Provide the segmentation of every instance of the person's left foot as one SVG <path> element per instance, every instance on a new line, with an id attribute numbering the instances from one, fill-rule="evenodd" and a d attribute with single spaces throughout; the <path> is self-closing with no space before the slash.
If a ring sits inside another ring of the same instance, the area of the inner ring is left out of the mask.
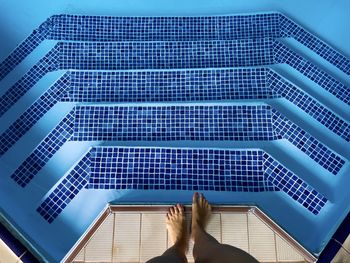
<path id="1" fill-rule="evenodd" d="M 168 213 L 167 214 L 166 223 L 169 235 L 170 238 L 173 243 L 185 253 L 187 253 L 186 252 L 188 248 L 188 232 L 186 226 L 186 222 L 184 210 L 183 206 L 179 204 L 177 204 L 177 205 L 170 208 Z"/>

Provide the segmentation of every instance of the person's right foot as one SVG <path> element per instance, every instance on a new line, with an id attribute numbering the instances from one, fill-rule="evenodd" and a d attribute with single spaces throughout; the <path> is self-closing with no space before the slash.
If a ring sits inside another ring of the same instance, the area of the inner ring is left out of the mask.
<path id="1" fill-rule="evenodd" d="M 211 206 L 205 198 L 203 194 L 202 193 L 199 197 L 197 192 L 195 192 L 193 197 L 192 208 L 192 216 L 191 235 L 192 239 L 195 239 L 196 234 L 196 230 L 197 232 L 199 227 L 200 228 L 204 230 L 207 224 L 211 214 Z"/>

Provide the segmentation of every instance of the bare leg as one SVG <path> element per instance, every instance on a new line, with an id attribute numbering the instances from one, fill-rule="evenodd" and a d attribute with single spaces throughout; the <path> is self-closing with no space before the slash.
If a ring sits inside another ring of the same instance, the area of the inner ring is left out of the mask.
<path id="1" fill-rule="evenodd" d="M 256 259 L 244 251 L 235 247 L 227 245 L 221 244 L 213 237 L 206 232 L 205 228 L 211 214 L 211 206 L 207 201 L 202 194 L 198 197 L 198 193 L 195 193 L 193 197 L 192 212 L 192 231 L 191 236 L 194 242 L 193 255 L 196 263 L 230 263 L 234 262 L 247 263 L 254 263 L 258 262 Z"/>
<path id="2" fill-rule="evenodd" d="M 147 263 L 187 263 L 186 254 L 188 247 L 188 235 L 186 227 L 186 223 L 184 209 L 179 203 L 175 206 L 170 208 L 169 212 L 167 214 L 166 223 L 170 239 L 174 245 L 167 250 L 160 256 L 147 261 Z"/>

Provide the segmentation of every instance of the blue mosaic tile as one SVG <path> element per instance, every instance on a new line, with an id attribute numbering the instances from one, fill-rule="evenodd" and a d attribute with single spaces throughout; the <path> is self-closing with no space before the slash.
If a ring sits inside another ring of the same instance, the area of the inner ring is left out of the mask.
<path id="1" fill-rule="evenodd" d="M 24 187 L 28 184 L 49 160 L 60 148 L 63 144 L 69 140 L 72 135 L 73 131 L 74 119 L 74 113 L 73 111 L 66 115 L 66 116 L 44 139 L 34 150 L 30 155 L 16 170 L 10 177 L 21 186 Z"/>
<path id="2" fill-rule="evenodd" d="M 330 46 L 316 37 L 300 26 L 288 18 L 283 15 L 281 15 L 280 21 L 280 25 L 281 37 L 292 37 L 302 44 L 304 45 L 344 72 L 349 75 L 350 73 L 350 60 Z"/>
<path id="3" fill-rule="evenodd" d="M 101 70 L 134 69 L 161 69 L 184 68 L 230 67 L 241 66 L 249 66 L 269 64 L 273 63 L 272 40 L 268 39 L 253 40 L 220 41 L 184 42 L 116 42 L 99 43 L 89 42 L 85 43 L 69 42 L 60 42 L 42 59 L 34 66 L 0 98 L 0 117 L 48 72 L 60 69 Z"/>
<path id="4" fill-rule="evenodd" d="M 320 69 L 316 66 L 299 55 L 280 42 L 274 42 L 274 49 L 275 63 L 286 63 L 307 77 L 345 103 L 350 104 L 350 90 L 345 85 L 334 78 L 324 71 Z"/>
<path id="5" fill-rule="evenodd" d="M 4 78 L 7 74 L 27 56 L 45 39 L 68 41 L 74 40 L 75 41 L 190 41 L 213 40 L 230 40 L 250 38 L 274 38 L 278 37 L 279 31 L 279 14 L 270 13 L 268 14 L 262 14 L 231 16 L 197 17 L 115 17 L 93 16 L 59 15 L 52 16 L 37 29 L 8 56 L 0 65 L 0 80 Z"/>
<path id="6" fill-rule="evenodd" d="M 48 19 L 30 34 L 23 42 L 18 45 L 15 49 L 5 60 L 0 63 L 0 81 L 20 63 L 26 57 L 48 36 L 51 26 L 50 19 Z"/>
<path id="7" fill-rule="evenodd" d="M 94 141 L 98 140 L 113 141 L 133 141 L 142 140 L 146 141 L 191 140 L 242 140 L 246 141 L 286 139 L 331 173 L 337 174 L 345 163 L 343 159 L 317 140 L 277 112 L 268 106 L 161 106 L 153 107 L 85 106 L 77 106 L 54 131 L 50 133 L 47 137 L 21 165 L 12 176 L 23 188 L 47 162 L 63 143 L 69 140 L 78 141 Z"/>
<path id="8" fill-rule="evenodd" d="M 272 50 L 273 40 L 265 38 L 263 39 L 233 40 L 229 41 L 199 41 L 177 42 L 90 42 L 83 43 L 75 42 L 60 42 L 60 56 L 61 54 L 60 69 L 66 69 L 89 70 L 93 69 L 98 70 L 151 69 L 163 69 L 228 67 L 251 66 L 273 64 L 273 54 Z"/>
<path id="9" fill-rule="evenodd" d="M 111 141 L 136 141 L 141 140 L 146 141 L 207 140 L 241 140 L 248 141 L 286 139 L 331 173 L 337 174 L 345 163 L 343 159 L 309 134 L 268 106 L 159 106 L 155 107 L 139 106 L 135 107 L 103 106 L 76 106 L 74 110 L 45 139 L 21 165 L 11 177 L 24 187 L 47 162 L 63 143 L 69 140 L 78 141 L 94 141 L 98 140 Z"/>
<path id="10" fill-rule="evenodd" d="M 5 152 L 49 110 L 57 101 L 92 102 L 125 102 L 192 101 L 272 98 L 282 96 L 296 105 L 326 127 L 349 142 L 349 124 L 285 80 L 265 69 L 191 69 L 200 68 L 243 67 L 281 63 L 287 63 L 346 103 L 350 101 L 349 91 L 345 86 L 280 43 L 274 43 L 275 38 L 291 36 L 346 73 L 350 75 L 350 60 L 284 16 L 276 13 L 252 15 L 201 17 L 106 17 L 65 15 L 53 16 L 34 32 L 7 58 L 0 65 L 0 81 L 45 39 L 52 39 L 64 41 L 90 41 L 86 43 L 61 42 L 0 98 L 0 117 L 48 72 L 59 69 L 96 70 L 155 69 L 186 69 L 173 71 L 107 72 L 69 72 L 46 92 L 0 136 L 0 156 Z M 232 150 L 133 148 L 98 147 L 92 149 L 64 179 L 54 189 L 37 210 L 44 219 L 51 223 L 84 187 L 95 189 L 166 189 L 257 192 L 281 190 L 316 215 L 327 202 L 326 198 L 267 154 L 258 150 L 237 151 Z M 187 106 L 137 107 L 77 106 L 40 144 L 11 176 L 20 186 L 25 187 L 63 144 L 69 140 L 270 140 L 285 138 L 328 171 L 336 175 L 346 161 L 279 113 L 267 106 Z"/>
<path id="11" fill-rule="evenodd" d="M 308 114 L 315 119 L 320 123 L 342 138 L 349 142 L 350 140 L 350 125 L 343 119 L 339 117 L 301 90 L 289 82 L 285 80 L 276 73 L 270 70 L 267 73 L 267 77 L 268 85 L 274 93 L 279 94 L 288 100 Z"/>
<path id="12" fill-rule="evenodd" d="M 123 71 L 113 72 L 108 71 L 102 72 L 68 71 L 59 79 L 14 122 L 0 137 L 0 157 L 13 145 L 48 111 L 52 108 L 55 103 L 60 101 L 87 102 L 121 102 L 128 101 L 132 102 L 149 101 L 177 101 L 249 99 L 255 99 L 270 98 L 274 96 L 268 86 L 267 88 L 265 77 L 266 73 L 264 68 L 254 68 L 250 69 L 198 70 L 164 71 L 147 71 L 127 72 Z"/>
<path id="13" fill-rule="evenodd" d="M 89 154 L 85 155 L 73 169 L 55 188 L 48 196 L 42 204 L 37 208 L 37 212 L 47 221 L 51 224 L 54 220 L 63 210 L 79 192 L 82 189 L 87 185 L 90 167 L 90 161 Z"/>
<path id="14" fill-rule="evenodd" d="M 47 73 L 58 69 L 58 47 L 57 45 L 49 52 L 35 65 L 19 80 L 11 87 L 7 90 L 5 94 L 1 96 L 0 101 L 0 117 L 13 105 L 32 87 Z"/>
<path id="15" fill-rule="evenodd" d="M 47 38 L 57 40 L 90 41 L 190 41 L 213 40 L 228 40 L 248 38 L 261 38 L 270 37 L 274 38 L 279 36 L 279 14 L 275 13 L 260 14 L 227 16 L 195 17 L 119 17 L 97 16 L 59 15 L 52 17 L 54 27 Z"/>
<path id="16" fill-rule="evenodd" d="M 348 141 L 349 137 L 349 124 L 340 118 L 292 84 L 285 80 L 273 71 L 263 68 L 252 68 L 248 69 L 211 69 L 171 71 L 122 71 L 112 72 L 108 71 L 102 72 L 69 71 L 63 76 L 47 91 L 13 124 L 0 136 L 0 157 L 26 132 L 58 101 L 91 102 L 122 102 L 127 101 L 131 102 L 154 101 L 191 101 L 247 99 L 255 99 L 284 97 L 338 135 Z"/>
<path id="17" fill-rule="evenodd" d="M 153 41 L 198 41 L 221 40 L 256 39 L 267 38 L 276 39 L 282 37 L 292 37 L 312 50 L 346 73 L 350 75 L 350 60 L 322 41 L 308 32 L 285 16 L 278 13 L 266 13 L 261 14 L 226 16 L 198 17 L 117 17 L 95 16 L 57 15 L 53 16 L 46 21 L 37 29 L 8 56 L 0 65 L 0 80 L 3 78 L 41 43 L 45 39 L 49 39 L 65 41 Z"/>
<path id="18" fill-rule="evenodd" d="M 141 140 L 146 141 L 193 140 L 245 140 L 249 141 L 258 140 L 271 140 L 276 139 L 272 127 L 270 106 L 207 106 L 138 106 L 128 107 L 120 106 L 82 106 L 76 107 L 75 124 L 74 133 L 72 140 L 86 141 L 95 140 L 112 140 L 117 141 L 124 140 L 137 141 Z"/>
<path id="19" fill-rule="evenodd" d="M 69 76 L 68 74 L 65 74 L 37 100 L 10 126 L 6 130 L 0 137 L 0 157 L 22 137 L 37 121 L 55 105 L 68 90 L 69 86 L 68 80 Z"/>
<path id="20" fill-rule="evenodd" d="M 70 101 L 81 102 L 144 102 L 189 101 L 223 100 L 244 99 L 262 99 L 275 97 L 271 90 L 267 85 L 265 77 L 266 73 L 264 68 L 247 68 L 245 69 L 211 69 L 189 70 L 165 71 L 116 71 L 97 72 L 71 71 L 71 75 Z"/>
<path id="21" fill-rule="evenodd" d="M 280 135 L 285 139 L 286 139 L 320 165 L 325 169 L 336 175 L 345 163 L 345 160 L 343 159 L 326 146 L 296 125 L 280 114 L 276 110 L 272 109 L 272 119 L 275 132 Z"/>
<path id="22" fill-rule="evenodd" d="M 93 147 L 51 192 L 37 209 L 38 213 L 47 221 L 51 223 L 83 188 L 91 189 L 108 190 L 112 189 L 117 190 L 133 189 L 138 190 L 170 190 L 256 192 L 277 191 L 281 190 L 314 214 L 318 214 L 328 200 L 304 181 L 286 168 L 269 155 L 260 150 L 230 150 L 212 149 L 168 148 L 112 147 Z"/>
<path id="23" fill-rule="evenodd" d="M 252 192 L 271 191 L 277 190 L 270 184 L 266 184 L 263 174 L 263 160 L 262 151 L 252 150 L 229 150 L 195 149 L 144 148 L 95 147 L 90 151 L 91 160 L 91 164 L 88 188 L 97 189 L 132 189 L 155 190 L 161 189 L 165 190 L 234 191 Z"/>
<path id="24" fill-rule="evenodd" d="M 276 160 L 266 153 L 264 153 L 264 172 L 266 180 L 287 194 L 314 214 L 317 215 L 320 211 L 327 201 L 327 199 L 304 181 L 283 166 Z"/>

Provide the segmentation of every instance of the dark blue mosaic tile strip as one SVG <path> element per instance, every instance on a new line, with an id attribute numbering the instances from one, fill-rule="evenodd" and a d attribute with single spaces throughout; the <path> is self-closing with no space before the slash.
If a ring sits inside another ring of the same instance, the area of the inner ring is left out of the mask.
<path id="1" fill-rule="evenodd" d="M 344 160 L 323 144 L 306 132 L 273 109 L 272 110 L 272 120 L 275 132 L 280 135 L 285 139 L 289 141 L 312 159 L 323 167 L 323 168 L 336 175 L 345 163 L 345 160 Z"/>
<path id="2" fill-rule="evenodd" d="M 252 69 L 203 70 L 174 71 L 128 72 L 83 72 L 77 71 L 67 72 L 14 122 L 0 137 L 0 157 L 20 138 L 58 101 L 91 102 L 119 102 L 128 101 L 132 102 L 147 101 L 168 101 L 244 99 L 255 99 L 270 98 L 274 96 L 270 88 L 266 87 L 265 73 L 265 69 Z"/>
<path id="3" fill-rule="evenodd" d="M 266 180 L 271 183 L 279 189 L 286 193 L 296 201 L 302 205 L 314 214 L 317 215 L 325 204 L 327 200 L 323 195 L 319 193 L 304 181 L 283 166 L 277 161 L 266 153 L 264 153 L 264 172 Z"/>
<path id="4" fill-rule="evenodd" d="M 274 44 L 274 49 L 275 63 L 286 63 L 297 70 L 304 75 L 316 83 L 339 99 L 348 104 L 350 104 L 350 89 L 343 84 L 302 57 L 281 43 L 276 41 Z"/>
<path id="5" fill-rule="evenodd" d="M 58 69 L 58 58 L 59 52 L 57 44 L 51 51 L 46 54 L 44 58 L 43 58 L 35 65 L 18 81 L 10 88 L 7 90 L 5 94 L 1 96 L 0 101 L 0 117 L 14 104 L 32 87 L 47 73 Z"/>
<path id="6" fill-rule="evenodd" d="M 40 27 L 34 30 L 22 43 L 18 45 L 15 49 L 5 60 L 0 63 L 0 81 L 11 71 L 27 56 L 47 37 L 51 27 L 50 19 L 49 19 L 40 26 Z"/>
<path id="7" fill-rule="evenodd" d="M 173 41 L 223 40 L 250 39 L 264 38 L 293 37 L 342 70 L 349 74 L 350 70 L 350 60 L 284 16 L 276 13 L 229 16 L 197 17 L 111 17 L 89 16 L 60 15 L 51 17 L 37 29 L 21 44 L 11 54 L 8 58 L 0 64 L 0 80 L 26 57 L 44 38 L 59 40 L 94 41 Z"/>
<path id="8" fill-rule="evenodd" d="M 37 209 L 37 211 L 44 219 L 50 223 L 52 223 L 54 220 L 63 210 L 79 192 L 82 189 L 87 185 L 90 172 L 90 162 L 89 153 L 83 157 L 70 173 L 60 182 L 44 201 Z"/>
<path id="9" fill-rule="evenodd" d="M 128 140 L 137 141 L 141 140 L 148 141 L 191 140 L 272 140 L 277 139 L 272 127 L 271 116 L 271 110 L 269 106 L 206 106 L 134 106 L 130 107 L 120 106 L 80 106 L 76 107 L 75 124 L 74 133 L 72 140 L 83 141 L 100 140 L 113 141 Z"/>
<path id="10" fill-rule="evenodd" d="M 249 39 L 247 40 L 217 41 L 168 42 L 103 42 L 99 43 L 93 42 L 80 43 L 76 42 L 60 42 L 61 51 L 60 54 L 61 69 L 96 70 L 152 69 L 195 68 L 222 67 L 228 67 L 251 66 L 273 64 L 273 54 L 272 50 L 273 40 L 269 39 Z"/>
<path id="11" fill-rule="evenodd" d="M 316 37 L 294 22 L 288 18 L 281 14 L 280 23 L 281 37 L 292 37 L 316 53 L 335 66 L 344 72 L 349 75 L 350 73 L 350 60 L 330 46 Z"/>
<path id="12" fill-rule="evenodd" d="M 195 191 L 199 190 L 210 191 L 253 192 L 276 191 L 283 191 L 310 211 L 317 215 L 328 200 L 301 179 L 267 154 L 260 150 L 233 150 L 199 149 L 152 148 L 94 147 L 81 160 L 74 168 L 55 188 L 38 208 L 37 210 L 42 217 L 51 224 L 55 219 L 79 192 L 82 188 L 95 189 L 114 189 L 119 190 L 128 189 L 151 190 L 184 190 Z"/>
<path id="13" fill-rule="evenodd" d="M 24 187 L 28 184 L 41 169 L 49 160 L 60 148 L 63 144 L 69 140 L 73 133 L 74 119 L 74 112 L 72 111 L 53 129 L 35 149 L 30 155 L 17 169 L 10 177 L 21 186 Z"/>
<path id="14" fill-rule="evenodd" d="M 91 72 L 71 71 L 71 87 L 69 96 L 71 101 L 84 102 L 131 102 L 186 101 L 226 100 L 239 99 L 262 99 L 275 97 L 266 83 L 266 73 L 264 68 L 253 68 L 249 69 L 211 69 L 171 71 L 138 71 L 130 72 L 126 71 L 110 72 Z"/>
<path id="15" fill-rule="evenodd" d="M 267 77 L 268 85 L 272 90 L 274 92 L 285 98 L 304 111 L 314 118 L 323 125 L 344 139 L 349 142 L 350 140 L 350 127 L 348 123 L 344 120 L 339 117 L 305 93 L 299 89 L 289 82 L 285 80 L 275 72 L 269 70 L 267 73 Z"/>
<path id="16" fill-rule="evenodd" d="M 245 38 L 259 38 L 270 37 L 274 38 L 279 36 L 279 15 L 275 13 L 270 13 L 266 14 L 241 15 L 231 16 L 191 17 L 119 17 L 97 16 L 59 15 L 52 17 L 54 26 L 48 38 L 58 40 L 89 41 L 187 41 L 210 40 L 229 40 Z"/>
<path id="17" fill-rule="evenodd" d="M 88 188 L 95 189 L 131 189 L 154 190 L 162 189 L 169 190 L 189 190 L 258 192 L 267 191 L 276 191 L 275 187 L 265 181 L 263 171 L 263 152 L 256 150 L 224 150 L 202 149 L 180 149 L 158 148 L 130 148 L 108 147 L 95 147 L 90 151 L 91 161 L 91 167 Z"/>
<path id="18" fill-rule="evenodd" d="M 64 96 L 64 94 L 68 92 L 69 86 L 69 75 L 70 74 L 66 73 L 51 87 L 22 114 L 5 132 L 1 134 L 0 139 L 0 157 L 11 147 L 46 113 Z"/>

